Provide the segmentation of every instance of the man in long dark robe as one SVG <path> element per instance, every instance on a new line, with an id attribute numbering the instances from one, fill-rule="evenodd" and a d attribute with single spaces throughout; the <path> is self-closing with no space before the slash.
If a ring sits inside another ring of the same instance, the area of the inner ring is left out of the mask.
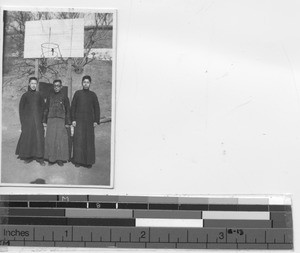
<path id="1" fill-rule="evenodd" d="M 24 160 L 25 164 L 35 160 L 43 166 L 46 164 L 43 159 L 44 155 L 44 128 L 42 123 L 44 112 L 44 100 L 40 93 L 36 91 L 37 83 L 37 78 L 31 77 L 29 81 L 28 91 L 22 95 L 19 105 L 19 113 L 21 125 L 21 134 L 17 146 L 16 150 L 16 154 L 20 160 Z"/>
<path id="2" fill-rule="evenodd" d="M 94 127 L 100 124 L 100 109 L 98 100 L 97 95 L 93 92 L 89 90 L 91 82 L 91 76 L 84 76 L 82 79 L 82 83 L 83 89 L 75 92 L 72 102 L 71 106 L 71 110 L 72 124 L 74 126 L 73 147 L 73 154 L 72 161 L 76 167 L 83 166 L 89 168 L 95 163 L 95 140 Z"/>
<path id="3" fill-rule="evenodd" d="M 45 153 L 44 158 L 49 161 L 49 165 L 56 163 L 60 166 L 63 166 L 65 162 L 69 161 L 70 157 L 69 146 L 69 138 L 67 128 L 69 128 L 71 124 L 70 109 L 70 103 L 67 95 L 62 92 L 62 80 L 55 80 L 53 83 L 54 87 L 54 91 L 50 92 L 46 102 L 46 106 L 45 113 L 44 122 L 47 126 L 45 141 Z"/>

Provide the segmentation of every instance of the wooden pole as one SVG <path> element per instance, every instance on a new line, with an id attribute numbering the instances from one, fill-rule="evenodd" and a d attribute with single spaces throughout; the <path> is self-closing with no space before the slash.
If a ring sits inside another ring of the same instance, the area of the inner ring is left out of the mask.
<path id="1" fill-rule="evenodd" d="M 39 60 L 37 57 L 35 60 L 35 76 L 38 80 L 37 85 L 37 92 L 39 89 Z"/>
<path id="2" fill-rule="evenodd" d="M 70 102 L 72 98 L 72 66 L 71 59 L 68 59 L 68 64 L 67 75 L 68 91 L 68 95 Z"/>

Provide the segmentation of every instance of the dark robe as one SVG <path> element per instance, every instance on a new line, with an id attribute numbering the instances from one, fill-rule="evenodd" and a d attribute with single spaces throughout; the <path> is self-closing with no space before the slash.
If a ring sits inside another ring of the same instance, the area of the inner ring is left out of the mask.
<path id="1" fill-rule="evenodd" d="M 71 109 L 71 115 L 72 121 L 76 121 L 76 127 L 74 128 L 73 145 L 73 155 L 72 162 L 82 165 L 91 165 L 95 163 L 95 140 L 94 127 L 93 125 L 95 121 L 99 126 L 100 122 L 100 109 L 98 99 L 95 93 L 89 90 L 84 89 L 75 92 L 72 102 Z"/>
<path id="2" fill-rule="evenodd" d="M 39 158 L 43 158 L 44 154 L 44 128 L 42 123 L 43 119 L 45 105 L 44 100 L 41 95 L 38 91 L 34 91 L 29 88 L 28 87 L 28 91 L 22 95 L 19 105 L 19 113 L 21 125 L 21 134 L 17 146 L 16 150 L 16 154 L 20 159 Z"/>
<path id="3" fill-rule="evenodd" d="M 61 91 L 57 92 L 52 91 L 48 97 L 46 103 L 45 115 L 44 119 L 44 123 L 47 123 L 47 127 L 45 141 L 45 153 L 44 158 L 51 162 L 62 161 L 66 162 L 70 159 L 69 140 L 69 135 L 66 126 L 71 124 L 70 109 L 70 105 L 68 97 Z"/>

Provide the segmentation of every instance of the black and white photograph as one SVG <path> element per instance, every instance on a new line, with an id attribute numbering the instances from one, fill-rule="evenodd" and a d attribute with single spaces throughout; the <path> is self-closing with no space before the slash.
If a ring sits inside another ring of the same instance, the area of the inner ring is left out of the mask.
<path id="1" fill-rule="evenodd" d="M 93 187 L 112 188 L 114 172 L 115 90 L 116 23 L 116 10 L 97 9 L 99 10 L 69 9 L 5 8 L 2 12 L 3 21 L 2 86 L 2 141 L 1 164 L 1 184 L 6 185 L 24 186 Z"/>

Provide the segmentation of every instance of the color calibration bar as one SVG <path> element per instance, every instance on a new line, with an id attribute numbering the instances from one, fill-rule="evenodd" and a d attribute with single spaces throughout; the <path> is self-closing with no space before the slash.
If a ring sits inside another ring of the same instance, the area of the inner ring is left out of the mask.
<path id="1" fill-rule="evenodd" d="M 293 249 L 293 235 L 291 199 L 285 196 L 277 197 L 231 198 L 159 197 L 133 196 L 115 196 L 75 195 L 0 195 L 0 212 L 1 219 L 0 232 L 0 244 L 10 246 L 81 247 L 151 248 L 216 248 L 223 249 L 227 248 L 240 249 Z"/>

